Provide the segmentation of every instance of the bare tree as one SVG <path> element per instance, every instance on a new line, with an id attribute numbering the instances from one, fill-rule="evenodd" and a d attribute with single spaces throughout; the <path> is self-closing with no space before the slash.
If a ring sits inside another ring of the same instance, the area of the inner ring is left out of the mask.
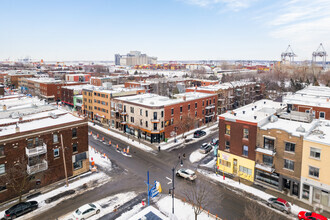
<path id="1" fill-rule="evenodd" d="M 195 220 L 197 220 L 198 215 L 202 213 L 202 212 L 206 207 L 208 203 L 209 199 L 209 193 L 207 190 L 207 186 L 204 184 L 198 184 L 190 183 L 189 185 L 183 193 L 187 201 L 187 202 L 191 204 L 193 208 L 195 217 Z"/>
<path id="2" fill-rule="evenodd" d="M 27 173 L 27 165 L 26 160 L 22 157 L 18 159 L 14 165 L 10 167 L 6 170 L 6 174 L 0 178 L 0 182 L 2 185 L 6 185 L 7 189 L 12 189 L 15 193 L 15 194 L 19 196 L 19 202 L 21 202 L 23 193 L 27 190 L 30 184 L 30 179 L 31 181 L 32 176 Z"/>
<path id="3" fill-rule="evenodd" d="M 267 208 L 260 207 L 256 202 L 250 202 L 245 206 L 244 213 L 246 219 L 249 220 L 277 220 L 278 218 L 278 216 L 274 216 L 273 211 Z"/>
<path id="4" fill-rule="evenodd" d="M 183 115 L 185 116 L 182 116 L 181 120 L 176 121 L 175 126 L 176 127 L 178 128 L 178 132 L 182 132 L 182 136 L 184 139 L 184 140 L 186 139 L 185 132 L 187 132 L 193 128 L 194 128 L 195 123 L 197 119 L 193 117 L 189 117 L 188 115 Z"/>

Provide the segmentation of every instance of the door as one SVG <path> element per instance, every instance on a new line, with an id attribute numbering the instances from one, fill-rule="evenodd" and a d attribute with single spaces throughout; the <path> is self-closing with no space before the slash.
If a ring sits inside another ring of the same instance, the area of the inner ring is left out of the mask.
<path id="1" fill-rule="evenodd" d="M 236 174 L 237 174 L 237 159 L 234 159 L 233 162 L 233 173 Z"/>
<path id="2" fill-rule="evenodd" d="M 329 205 L 329 193 L 327 192 L 322 190 L 321 195 L 321 204 L 326 207 L 329 207 L 330 203 Z"/>

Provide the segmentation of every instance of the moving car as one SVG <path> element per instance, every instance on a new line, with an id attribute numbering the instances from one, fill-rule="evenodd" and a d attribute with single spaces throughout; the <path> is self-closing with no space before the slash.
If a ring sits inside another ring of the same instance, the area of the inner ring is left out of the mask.
<path id="1" fill-rule="evenodd" d="M 200 153 L 206 154 L 212 150 L 212 146 L 211 145 L 207 143 L 203 143 L 199 150 Z"/>
<path id="2" fill-rule="evenodd" d="M 101 209 L 100 205 L 99 205 L 96 203 L 88 203 L 90 204 L 86 204 L 77 209 L 73 214 L 74 220 L 84 220 L 96 214 L 99 214 Z"/>
<path id="3" fill-rule="evenodd" d="M 213 146 L 218 146 L 219 144 L 219 139 L 215 138 L 211 140 L 210 144 Z"/>
<path id="4" fill-rule="evenodd" d="M 176 176 L 180 177 L 178 176 L 180 176 L 186 179 L 188 179 L 192 181 L 196 179 L 197 177 L 194 171 L 193 171 L 189 169 L 182 168 L 176 171 Z"/>
<path id="5" fill-rule="evenodd" d="M 267 205 L 274 208 L 279 210 L 287 214 L 289 214 L 291 211 L 291 206 L 289 202 L 283 199 L 279 198 L 271 197 L 273 198 L 269 198 L 267 202 Z"/>
<path id="6" fill-rule="evenodd" d="M 201 130 L 196 130 L 194 133 L 194 138 L 198 138 L 203 136 L 206 135 L 206 132 Z"/>
<path id="7" fill-rule="evenodd" d="M 300 213 L 299 211 L 298 218 L 300 220 L 327 220 L 327 218 L 321 215 L 314 212 L 310 212 L 302 211 Z"/>
<path id="8" fill-rule="evenodd" d="M 32 201 L 28 202 L 22 202 L 17 204 L 13 206 L 7 210 L 5 211 L 4 218 L 7 219 L 13 219 L 26 213 L 34 210 L 38 208 L 38 202 L 36 201 Z"/>

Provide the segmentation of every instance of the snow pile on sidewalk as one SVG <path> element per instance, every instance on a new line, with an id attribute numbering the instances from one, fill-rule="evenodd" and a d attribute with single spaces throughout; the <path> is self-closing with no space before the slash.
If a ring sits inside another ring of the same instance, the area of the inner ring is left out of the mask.
<path id="1" fill-rule="evenodd" d="M 214 168 L 214 167 L 216 164 L 216 158 L 213 158 L 213 159 L 208 162 L 208 163 L 200 165 L 201 166 L 203 167 Z"/>
<path id="2" fill-rule="evenodd" d="M 150 152 L 154 150 L 148 146 L 143 144 L 144 143 L 139 143 L 136 141 L 132 142 L 132 140 L 124 136 L 124 134 L 119 134 L 115 132 L 109 131 L 109 130 L 94 124 L 90 122 L 88 122 L 88 124 L 89 126 L 94 128 L 102 132 L 114 137 L 123 141 L 127 143 L 128 145 L 133 146 L 145 151 Z"/>
<path id="3" fill-rule="evenodd" d="M 91 162 L 93 158 L 93 160 L 95 163 L 97 167 L 101 167 L 106 170 L 109 171 L 111 170 L 111 162 L 108 156 L 109 155 L 105 155 L 100 152 L 99 152 L 95 149 L 90 146 L 89 147 L 89 161 Z"/>
<path id="4" fill-rule="evenodd" d="M 208 155 L 209 154 L 204 154 L 200 152 L 199 153 L 199 149 L 191 153 L 189 159 L 191 163 L 194 163 L 199 161 Z"/>
<path id="5" fill-rule="evenodd" d="M 184 220 L 188 220 L 195 219 L 195 216 L 193 208 L 190 204 L 184 202 L 178 199 L 175 199 L 174 204 L 174 213 L 175 217 L 173 219 L 177 218 L 175 219 Z M 172 200 L 171 196 L 167 196 L 157 202 L 156 204 L 161 212 L 165 213 L 166 216 L 171 216 L 172 214 Z M 214 219 L 213 217 L 209 216 L 206 212 L 202 212 L 198 217 L 199 220 L 204 220 Z"/>
<path id="6" fill-rule="evenodd" d="M 207 137 L 214 132 L 214 128 L 215 130 L 218 126 L 218 123 L 215 124 L 209 127 L 205 126 L 198 128 L 195 129 L 185 133 L 186 139 L 193 139 L 193 141 L 190 141 L 189 144 L 194 143 Z M 174 143 L 174 136 L 173 138 L 169 138 L 167 143 L 165 142 L 160 144 L 162 150 L 166 150 L 171 148 L 175 146 L 183 144 L 184 140 L 182 137 L 182 134 L 176 137 L 177 141 L 178 142 Z M 202 130 L 206 132 L 206 135 L 199 138 L 194 138 L 194 132 L 197 130 Z"/>
<path id="7" fill-rule="evenodd" d="M 230 186 L 244 191 L 254 195 L 264 200 L 267 200 L 272 197 L 275 197 L 271 195 L 255 188 L 246 185 L 233 180 L 229 178 L 225 178 L 225 180 L 223 180 L 223 176 L 220 176 L 209 172 L 204 170 L 198 169 L 198 172 L 208 177 L 209 178 Z M 297 216 L 300 211 L 309 211 L 296 205 L 292 205 L 291 210 L 291 212 L 292 214 Z"/>
<path id="8" fill-rule="evenodd" d="M 127 202 L 133 199 L 137 195 L 133 192 L 129 192 L 125 193 L 122 193 L 111 196 L 105 198 L 94 202 L 95 203 L 99 204 L 102 207 L 106 207 L 101 209 L 99 214 L 96 214 L 90 217 L 92 219 L 98 219 L 105 215 L 106 215 L 114 211 L 114 210 L 122 205 Z M 72 212 L 68 213 L 65 215 L 58 218 L 60 220 L 68 220 L 72 218 L 72 213 L 76 210 L 72 210 Z M 78 208 L 80 207 L 75 207 Z"/>
<path id="9" fill-rule="evenodd" d="M 64 186 L 60 187 L 41 195 L 36 197 L 29 200 L 27 201 L 37 201 L 39 206 L 38 209 L 23 216 L 17 219 L 27 219 L 31 218 L 37 214 L 35 213 L 41 213 L 51 208 L 62 201 L 62 200 L 70 198 L 75 196 L 80 193 L 92 190 L 96 187 L 101 185 L 109 181 L 111 178 L 106 175 L 107 174 L 101 173 L 93 173 L 93 174 L 87 177 L 81 178 L 81 180 L 78 176 L 75 181 L 71 183 L 70 182 L 68 187 Z M 45 203 L 45 200 L 65 191 L 72 190 L 76 190 L 76 193 L 62 198 L 49 204 Z M 86 190 L 82 190 L 80 191 L 77 189 L 85 184 L 88 186 Z M 4 216 L 4 211 L 0 212 L 0 216 Z M 97 185 L 93 185 L 95 181 L 97 181 Z M 80 177 L 84 176 L 85 175 L 81 175 Z"/>

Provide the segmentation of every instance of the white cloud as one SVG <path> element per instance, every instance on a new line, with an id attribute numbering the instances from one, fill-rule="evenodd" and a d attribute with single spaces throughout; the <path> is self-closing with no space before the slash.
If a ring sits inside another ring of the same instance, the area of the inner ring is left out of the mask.
<path id="1" fill-rule="evenodd" d="M 224 6 L 226 10 L 234 11 L 236 12 L 249 7 L 252 3 L 253 2 L 257 0 L 180 0 L 188 4 L 196 5 L 202 7 L 215 7 L 220 6 L 218 7 Z"/>

